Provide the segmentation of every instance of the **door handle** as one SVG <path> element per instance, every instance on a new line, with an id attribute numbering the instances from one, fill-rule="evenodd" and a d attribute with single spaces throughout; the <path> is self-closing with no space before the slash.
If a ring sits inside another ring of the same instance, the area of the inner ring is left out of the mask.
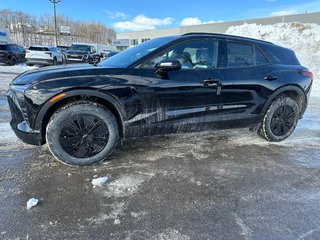
<path id="1" fill-rule="evenodd" d="M 204 87 L 217 86 L 217 95 L 220 95 L 221 93 L 222 85 L 220 81 L 221 80 L 215 79 L 207 79 L 203 81 L 203 85 Z"/>
<path id="2" fill-rule="evenodd" d="M 211 85 L 212 86 L 217 85 L 221 82 L 219 80 L 213 79 L 207 79 L 203 81 L 203 85 L 206 86 L 210 86 Z"/>
<path id="3" fill-rule="evenodd" d="M 269 75 L 265 77 L 264 80 L 273 81 L 273 80 L 277 80 L 278 78 L 278 76 L 273 76 Z"/>

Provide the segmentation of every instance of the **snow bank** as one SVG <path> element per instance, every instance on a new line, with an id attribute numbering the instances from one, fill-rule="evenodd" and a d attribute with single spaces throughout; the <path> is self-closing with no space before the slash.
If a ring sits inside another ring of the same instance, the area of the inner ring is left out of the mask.
<path id="1" fill-rule="evenodd" d="M 17 64 L 19 65 L 12 66 L 8 66 L 0 65 L 0 73 L 6 73 L 19 74 L 24 72 L 28 70 L 31 70 L 39 67 L 34 66 L 28 66 L 24 64 Z"/>
<path id="2" fill-rule="evenodd" d="M 269 41 L 282 46 L 293 49 L 301 63 L 303 65 L 309 68 L 315 75 L 315 79 L 313 87 L 313 91 L 316 95 L 320 96 L 320 25 L 314 24 L 290 23 L 279 23 L 272 25 L 268 25 L 246 24 L 238 26 L 233 26 L 229 28 L 226 32 L 228 34 L 241 36 L 254 38 Z"/>

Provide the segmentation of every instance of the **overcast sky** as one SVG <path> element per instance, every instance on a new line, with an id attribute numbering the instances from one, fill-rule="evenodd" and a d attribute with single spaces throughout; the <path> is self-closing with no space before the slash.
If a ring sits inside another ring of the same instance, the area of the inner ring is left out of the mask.
<path id="1" fill-rule="evenodd" d="M 222 0 L 217 1 L 215 0 L 62 0 L 57 5 L 57 13 L 63 14 L 77 20 L 94 20 L 113 27 L 118 31 L 132 31 L 152 29 L 174 27 L 184 25 L 191 25 L 209 22 L 227 21 L 251 18 L 255 18 L 289 14 L 320 11 L 320 1 L 306 0 L 253 0 L 249 1 L 239 0 L 232 1 Z M 0 0 L 0 9 L 6 9 L 19 10 L 39 16 L 45 13 L 53 14 L 53 4 L 48 0 Z"/>

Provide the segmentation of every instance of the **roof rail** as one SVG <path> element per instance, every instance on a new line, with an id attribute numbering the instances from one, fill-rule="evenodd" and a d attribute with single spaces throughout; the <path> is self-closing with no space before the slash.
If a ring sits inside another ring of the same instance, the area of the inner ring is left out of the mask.
<path id="1" fill-rule="evenodd" d="M 181 36 L 198 35 L 208 35 L 220 37 L 226 37 L 238 39 L 249 40 L 265 43 L 270 44 L 274 44 L 271 42 L 252 38 L 239 36 L 233 35 L 224 34 L 216 33 L 197 32 L 190 32 L 188 33 L 182 34 Z"/>

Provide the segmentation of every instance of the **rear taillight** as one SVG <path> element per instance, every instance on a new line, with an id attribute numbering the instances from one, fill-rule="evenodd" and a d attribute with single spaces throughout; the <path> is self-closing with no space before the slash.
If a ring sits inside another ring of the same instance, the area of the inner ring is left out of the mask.
<path id="1" fill-rule="evenodd" d="M 309 77 L 313 79 L 313 73 L 310 71 L 301 71 L 301 73 L 304 77 L 305 76 Z"/>
<path id="2" fill-rule="evenodd" d="M 45 52 L 45 54 L 49 54 L 51 58 L 52 56 L 52 52 Z"/>

